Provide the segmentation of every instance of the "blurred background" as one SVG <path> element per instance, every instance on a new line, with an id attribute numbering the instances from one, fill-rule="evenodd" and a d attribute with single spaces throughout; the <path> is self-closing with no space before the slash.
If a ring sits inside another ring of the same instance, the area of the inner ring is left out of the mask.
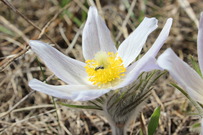
<path id="1" fill-rule="evenodd" d="M 203 0 L 42 0 L 0 0 L 0 97 L 0 134 L 5 135 L 53 135 L 57 134 L 64 135 L 111 135 L 110 127 L 105 117 L 95 112 L 69 108 L 57 104 L 53 104 L 53 100 L 59 100 L 39 92 L 35 92 L 28 87 L 28 81 L 34 78 L 41 80 L 47 79 L 48 84 L 60 85 L 64 83 L 55 76 L 50 70 L 45 67 L 43 63 L 29 48 L 27 42 L 31 39 L 44 41 L 51 44 L 63 53 L 78 60 L 84 61 L 82 53 L 82 29 L 86 20 L 89 6 L 93 5 L 97 7 L 101 16 L 103 17 L 108 27 L 117 46 L 137 27 L 144 17 L 156 17 L 159 21 L 158 23 L 159 27 L 150 35 L 144 48 L 143 53 L 147 51 L 156 39 L 168 18 L 173 18 L 173 25 L 167 41 L 164 45 L 159 53 L 160 55 L 166 48 L 170 47 L 178 54 L 180 58 L 190 64 L 189 56 L 197 60 L 197 37 L 199 18 L 200 14 L 203 9 Z M 140 130 L 146 128 L 150 117 L 153 111 L 157 106 L 161 106 L 161 115 L 158 128 L 156 132 L 157 135 L 197 135 L 199 130 L 194 127 L 198 125 L 199 119 L 195 114 L 195 109 L 183 95 L 179 91 L 174 89 L 170 84 L 173 80 L 166 74 L 158 80 L 150 97 L 147 101 L 136 120 L 131 122 L 128 128 L 128 135 L 138 135 Z M 80 102 L 64 101 L 70 104 L 81 104 Z"/>

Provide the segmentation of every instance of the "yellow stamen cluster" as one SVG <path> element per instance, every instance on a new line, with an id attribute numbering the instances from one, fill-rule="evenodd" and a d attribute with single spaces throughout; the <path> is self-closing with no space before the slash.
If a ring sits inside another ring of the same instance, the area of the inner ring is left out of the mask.
<path id="1" fill-rule="evenodd" d="M 112 52 L 105 53 L 107 52 L 98 52 L 95 56 L 95 58 L 91 60 L 88 60 L 87 59 L 85 68 L 89 78 L 88 79 L 94 84 L 92 85 L 96 85 L 100 87 L 108 87 L 116 84 L 121 77 L 125 75 L 126 69 L 122 63 L 123 63 L 122 58 Z"/>

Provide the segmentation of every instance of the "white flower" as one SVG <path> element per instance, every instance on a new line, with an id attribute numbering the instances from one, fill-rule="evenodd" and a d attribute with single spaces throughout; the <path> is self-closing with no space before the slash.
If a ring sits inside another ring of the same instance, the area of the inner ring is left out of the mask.
<path id="1" fill-rule="evenodd" d="M 155 57 L 167 38 L 169 33 L 170 28 L 172 24 L 172 18 L 168 19 L 163 29 L 155 42 L 148 52 L 140 59 L 136 62 L 132 63 L 135 59 L 140 53 L 145 43 L 148 36 L 151 32 L 157 28 L 157 20 L 154 18 L 145 18 L 135 31 L 119 46 L 118 51 L 116 48 L 113 41 L 112 41 L 110 32 L 105 23 L 99 15 L 97 9 L 94 7 L 90 7 L 89 9 L 87 21 L 84 28 L 82 36 L 83 36 L 82 45 L 83 49 L 83 53 L 86 63 L 82 62 L 76 60 L 66 56 L 61 53 L 54 48 L 45 43 L 38 41 L 31 40 L 29 44 L 30 44 L 31 48 L 44 62 L 49 69 L 59 78 L 68 84 L 68 85 L 57 86 L 49 85 L 38 80 L 34 79 L 29 82 L 29 86 L 33 89 L 47 94 L 56 97 L 64 99 L 68 99 L 76 101 L 80 101 L 91 100 L 96 98 L 112 90 L 118 89 L 128 85 L 134 81 L 142 72 L 160 68 L 156 63 Z"/>
<path id="2" fill-rule="evenodd" d="M 201 76 L 193 69 L 186 63 L 179 58 L 177 56 L 173 51 L 173 50 L 169 48 L 160 56 L 159 57 L 157 61 L 161 68 L 168 70 L 171 75 L 187 92 L 193 99 L 193 100 L 197 101 L 202 104 L 203 104 L 203 80 Z M 203 14 L 201 14 L 200 20 L 200 24 L 198 32 L 197 49 L 198 47 L 198 60 L 201 73 L 203 73 Z"/>

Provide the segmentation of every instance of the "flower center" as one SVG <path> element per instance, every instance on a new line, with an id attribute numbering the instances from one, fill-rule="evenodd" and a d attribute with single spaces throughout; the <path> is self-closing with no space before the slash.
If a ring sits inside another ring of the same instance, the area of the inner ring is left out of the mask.
<path id="1" fill-rule="evenodd" d="M 126 69 L 122 63 L 123 63 L 122 58 L 112 52 L 105 53 L 107 52 L 98 52 L 95 56 L 95 58 L 91 60 L 87 60 L 86 62 L 86 66 L 85 66 L 89 81 L 90 81 L 94 84 L 92 85 L 96 85 L 101 88 L 106 87 L 110 87 L 115 85 L 122 79 L 120 78 L 126 74 L 123 73 L 127 70 Z"/>

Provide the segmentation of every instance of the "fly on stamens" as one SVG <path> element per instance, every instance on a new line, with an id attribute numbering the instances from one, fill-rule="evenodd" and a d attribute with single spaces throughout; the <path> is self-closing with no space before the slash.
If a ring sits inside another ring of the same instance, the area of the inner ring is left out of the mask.
<path id="1" fill-rule="evenodd" d="M 103 66 L 99 66 L 95 68 L 95 72 L 96 71 L 100 69 L 104 69 L 104 67 Z"/>

